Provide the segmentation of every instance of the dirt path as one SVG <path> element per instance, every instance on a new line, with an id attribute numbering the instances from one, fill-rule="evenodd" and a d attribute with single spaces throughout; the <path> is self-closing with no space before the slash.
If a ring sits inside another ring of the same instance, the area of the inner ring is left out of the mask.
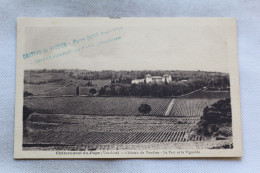
<path id="1" fill-rule="evenodd" d="M 175 99 L 172 99 L 172 100 L 169 104 L 166 110 L 164 115 L 166 116 L 170 116 L 169 115 L 174 105 Z"/>

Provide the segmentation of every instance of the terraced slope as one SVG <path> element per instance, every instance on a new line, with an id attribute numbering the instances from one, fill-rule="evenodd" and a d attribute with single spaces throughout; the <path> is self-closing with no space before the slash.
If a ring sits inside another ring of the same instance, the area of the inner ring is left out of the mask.
<path id="1" fill-rule="evenodd" d="M 218 99 L 175 99 L 175 102 L 173 107 L 171 111 L 169 116 L 202 116 L 203 114 L 203 109 L 207 106 L 209 106 L 218 101 Z"/>

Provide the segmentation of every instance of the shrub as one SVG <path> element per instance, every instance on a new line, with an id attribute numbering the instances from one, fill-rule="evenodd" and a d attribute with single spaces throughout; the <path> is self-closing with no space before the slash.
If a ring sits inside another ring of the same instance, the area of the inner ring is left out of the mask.
<path id="1" fill-rule="evenodd" d="M 151 111 L 152 110 L 150 105 L 146 104 L 141 104 L 138 109 L 139 112 L 143 114 L 149 114 Z"/>
<path id="2" fill-rule="evenodd" d="M 230 98 L 226 98 L 228 99 L 217 101 L 219 102 L 215 103 L 211 106 L 204 109 L 202 119 L 210 124 L 216 124 L 231 123 L 231 109 Z"/>
<path id="3" fill-rule="evenodd" d="M 97 90 L 93 88 L 89 90 L 89 93 L 93 95 L 97 93 Z"/>
<path id="4" fill-rule="evenodd" d="M 226 133 L 225 133 L 220 130 L 220 126 L 221 127 L 224 125 L 229 127 L 230 126 L 231 127 L 232 118 L 231 117 L 231 107 L 230 98 L 226 98 L 228 99 L 218 101 L 209 107 L 204 108 L 203 115 L 200 121 L 195 129 L 196 133 L 199 135 L 201 135 L 207 137 L 216 137 L 223 136 L 227 137 L 231 135 Z"/>
<path id="5" fill-rule="evenodd" d="M 76 89 L 76 95 L 79 96 L 79 86 L 77 86 Z"/>
<path id="6" fill-rule="evenodd" d="M 34 95 L 33 94 L 27 91 L 24 92 L 24 97 L 30 96 Z"/>
<path id="7" fill-rule="evenodd" d="M 23 106 L 23 121 L 26 121 L 29 117 L 30 114 L 34 112 L 33 110 L 25 106 Z"/>

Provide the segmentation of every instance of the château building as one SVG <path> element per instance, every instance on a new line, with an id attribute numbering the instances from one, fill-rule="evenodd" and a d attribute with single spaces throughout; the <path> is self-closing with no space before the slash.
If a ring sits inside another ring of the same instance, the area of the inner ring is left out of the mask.
<path id="1" fill-rule="evenodd" d="M 144 77 L 146 78 L 140 79 L 135 79 L 130 82 L 133 84 L 148 83 L 161 83 L 167 81 L 169 83 L 171 80 L 172 82 L 172 78 L 171 75 L 165 74 L 162 76 L 164 77 L 160 76 L 152 76 L 149 74 L 148 74 Z"/>

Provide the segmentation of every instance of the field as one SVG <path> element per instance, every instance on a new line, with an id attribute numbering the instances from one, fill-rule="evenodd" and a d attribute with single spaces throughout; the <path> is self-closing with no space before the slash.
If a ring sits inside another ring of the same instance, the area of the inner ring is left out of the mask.
<path id="1" fill-rule="evenodd" d="M 218 100 L 223 99 L 230 97 L 230 92 L 216 91 L 199 91 L 183 97 L 177 98 L 174 100 L 174 104 L 172 109 L 170 113 L 170 116 L 199 116 L 199 117 L 203 115 L 203 109 L 207 106 L 209 106 L 217 102 Z"/>
<path id="2" fill-rule="evenodd" d="M 207 106 L 209 106 L 218 101 L 218 99 L 185 99 L 179 98 L 181 99 L 175 99 L 174 105 L 170 113 L 170 116 L 199 116 L 199 117 L 203 115 L 203 109 Z"/>
<path id="3" fill-rule="evenodd" d="M 62 73 L 54 73 L 50 72 L 40 73 L 33 73 L 32 71 L 32 73 L 28 71 L 24 73 L 24 82 L 28 84 L 38 84 L 49 83 L 53 83 L 55 81 L 62 81 L 67 79 L 70 78 L 70 77 Z"/>
<path id="4" fill-rule="evenodd" d="M 152 145 L 158 149 L 164 149 L 168 147 L 175 148 L 208 148 L 220 148 L 224 146 L 231 147 L 232 139 L 212 141 L 210 145 L 206 139 L 196 135 L 190 136 L 193 128 L 203 114 L 203 109 L 207 106 L 209 106 L 221 99 L 229 97 L 229 92 L 224 92 L 214 91 L 210 92 L 206 91 L 198 91 L 198 92 L 179 98 L 147 98 L 125 97 L 98 97 L 80 96 L 62 96 L 49 93 L 52 97 L 24 97 L 24 105 L 34 111 L 24 123 L 24 134 L 23 143 L 24 149 L 49 150 L 49 149 L 60 150 L 103 150 L 126 149 L 149 149 Z M 138 107 L 144 103 L 150 105 L 152 109 L 149 114 L 143 115 L 138 111 Z M 223 127 L 228 133 L 232 133 L 231 127 Z M 63 88 L 69 90 L 70 86 Z"/>
<path id="5" fill-rule="evenodd" d="M 146 143 L 169 142 L 178 142 L 199 141 L 204 140 L 200 137 L 196 137 L 189 139 L 187 135 L 190 131 L 195 121 L 198 121 L 198 118 L 189 119 L 185 118 L 169 117 L 162 118 L 154 116 L 153 117 L 143 116 L 104 116 L 68 115 L 59 115 L 51 114 L 53 115 L 31 114 L 31 115 L 26 123 L 26 129 L 24 141 L 24 146 L 39 146 L 43 147 L 54 146 L 91 146 L 95 144 L 110 144 L 110 148 L 114 144 L 129 144 Z"/>
<path id="6" fill-rule="evenodd" d="M 204 91 L 199 91 L 183 97 L 181 98 L 194 99 L 222 99 L 230 97 L 230 92 L 226 91 L 209 91 L 205 90 L 207 91 L 202 90 Z"/>
<path id="7" fill-rule="evenodd" d="M 163 116 L 171 100 L 172 99 L 148 98 L 137 98 L 115 97 L 39 97 L 35 98 L 24 98 L 24 105 L 34 110 L 39 113 L 58 114 L 64 114 L 87 115 L 121 115 L 125 116 L 141 115 L 138 110 L 138 107 L 143 103 L 149 104 L 153 110 L 147 115 L 154 115 Z"/>
<path id="8" fill-rule="evenodd" d="M 46 96 L 62 96 L 67 95 L 76 96 L 76 87 L 79 86 L 80 86 L 80 95 L 90 95 L 88 91 L 92 88 L 96 88 L 94 89 L 98 90 L 103 86 L 109 82 L 109 80 L 92 80 L 92 82 L 93 86 L 84 86 L 87 82 L 87 81 L 68 78 L 58 82 L 53 83 L 33 84 L 25 84 L 24 87 L 24 91 L 26 91 L 33 94 L 33 95 Z"/>
<path id="9" fill-rule="evenodd" d="M 39 114 L 33 113 L 25 123 L 24 121 L 24 134 L 23 143 L 24 149 L 47 150 L 124 150 L 135 149 L 133 150 L 144 149 L 184 149 L 199 148 L 203 149 L 208 148 L 215 148 L 225 146 L 230 147 L 231 139 L 223 140 L 207 141 L 201 137 L 197 136 L 189 137 L 190 130 L 199 119 L 198 117 L 168 117 L 146 116 L 101 116 L 79 115 L 73 115 Z"/>
<path id="10" fill-rule="evenodd" d="M 24 105 L 34 110 L 39 113 L 56 114 L 64 114 L 87 115 L 119 115 L 126 116 L 141 115 L 137 108 L 142 104 L 147 104 L 151 106 L 151 112 L 146 115 L 164 116 L 167 110 L 167 109 L 171 109 L 167 116 L 202 116 L 204 107 L 211 105 L 221 99 L 227 98 L 230 92 L 211 92 L 199 91 L 199 93 L 195 93 L 191 95 L 181 98 L 147 98 L 125 97 L 79 97 L 75 96 L 71 97 L 32 97 L 24 99 Z M 174 103 L 168 108 L 171 101 Z M 67 91 L 72 87 L 66 87 Z M 214 97 L 217 93 L 218 98 Z M 66 92 L 70 95 L 69 91 Z"/>

